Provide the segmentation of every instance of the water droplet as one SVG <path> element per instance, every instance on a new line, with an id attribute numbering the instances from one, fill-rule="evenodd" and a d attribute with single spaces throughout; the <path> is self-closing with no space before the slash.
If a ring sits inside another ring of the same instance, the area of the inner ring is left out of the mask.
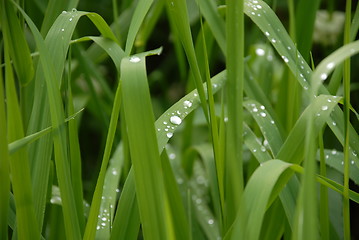
<path id="1" fill-rule="evenodd" d="M 263 146 L 261 146 L 261 151 L 264 152 L 266 151 L 266 148 Z"/>
<path id="2" fill-rule="evenodd" d="M 190 108 L 192 106 L 192 102 L 187 100 L 183 102 L 184 107 L 186 108 Z"/>
<path id="3" fill-rule="evenodd" d="M 253 152 L 257 152 L 257 149 L 253 149 Z"/>
<path id="4" fill-rule="evenodd" d="M 336 121 L 335 123 L 333 120 L 332 125 L 336 126 Z"/>
<path id="5" fill-rule="evenodd" d="M 224 122 L 228 122 L 228 117 L 224 117 Z"/>
<path id="6" fill-rule="evenodd" d="M 337 150 L 335 149 L 334 149 L 331 151 L 332 155 L 336 155 L 337 154 Z"/>
<path id="7" fill-rule="evenodd" d="M 170 121 L 171 123 L 177 125 L 181 124 L 182 121 L 180 117 L 176 116 L 171 116 Z"/>
<path id="8" fill-rule="evenodd" d="M 266 117 L 266 113 L 265 112 L 261 112 L 260 114 L 262 117 Z"/>
<path id="9" fill-rule="evenodd" d="M 257 8 L 260 9 L 263 7 L 261 5 L 257 5 Z"/>
<path id="10" fill-rule="evenodd" d="M 213 88 L 217 88 L 218 86 L 218 84 L 213 83 L 212 86 Z"/>
<path id="11" fill-rule="evenodd" d="M 176 158 L 176 154 L 174 153 L 170 153 L 169 155 L 169 159 L 171 159 L 172 160 Z"/>
<path id="12" fill-rule="evenodd" d="M 66 30 L 63 28 L 60 30 L 63 32 Z"/>
<path id="13" fill-rule="evenodd" d="M 214 220 L 213 219 L 209 219 L 208 222 L 209 226 L 210 225 L 214 224 Z"/>
<path id="14" fill-rule="evenodd" d="M 106 223 L 105 224 L 104 222 L 100 224 L 104 227 L 106 226 Z"/>
<path id="15" fill-rule="evenodd" d="M 202 199 L 200 198 L 198 198 L 194 201 L 196 201 L 196 204 L 201 204 L 202 203 Z"/>
<path id="16" fill-rule="evenodd" d="M 274 120 L 269 121 L 272 123 L 270 124 L 274 124 L 275 123 Z"/>
<path id="17" fill-rule="evenodd" d="M 354 161 L 352 159 L 351 164 L 354 165 Z"/>
<path id="18" fill-rule="evenodd" d="M 265 110 L 265 106 L 261 105 L 260 108 L 260 109 Z"/>
<path id="19" fill-rule="evenodd" d="M 118 194 L 120 191 L 120 189 L 117 188 L 116 191 Z"/>
<path id="20" fill-rule="evenodd" d="M 254 112 L 258 112 L 258 110 L 255 106 L 252 111 Z"/>
<path id="21" fill-rule="evenodd" d="M 325 156 L 325 159 L 329 159 L 329 155 L 327 153 Z"/>
<path id="22" fill-rule="evenodd" d="M 194 97 L 197 97 L 199 95 L 196 93 L 194 93 Z"/>
<path id="23" fill-rule="evenodd" d="M 287 57 L 283 56 L 282 55 L 282 59 L 287 63 L 289 62 L 289 59 Z"/>
<path id="24" fill-rule="evenodd" d="M 271 35 L 269 33 L 269 32 L 266 31 L 265 34 L 267 36 Z"/>
<path id="25" fill-rule="evenodd" d="M 163 121 L 163 124 L 166 125 L 168 123 L 165 121 Z"/>
<path id="26" fill-rule="evenodd" d="M 101 230 L 99 229 L 101 228 L 98 224 L 96 228 L 97 230 Z"/>
<path id="27" fill-rule="evenodd" d="M 323 81 L 327 79 L 328 75 L 326 73 L 322 73 L 320 76 L 321 80 Z"/>
<path id="28" fill-rule="evenodd" d="M 341 161 L 341 164 L 344 165 L 344 161 Z"/>
<path id="29" fill-rule="evenodd" d="M 289 50 L 291 50 L 291 47 L 289 46 L 286 48 Z"/>
<path id="30" fill-rule="evenodd" d="M 67 11 L 62 11 L 62 14 L 67 14 Z"/>
<path id="31" fill-rule="evenodd" d="M 173 135 L 173 133 L 170 132 L 165 135 L 169 138 L 171 138 Z"/>
<path id="32" fill-rule="evenodd" d="M 115 169 L 113 169 L 112 172 L 113 175 L 117 175 L 118 173 L 119 172 Z"/>
<path id="33" fill-rule="evenodd" d="M 74 13 L 78 11 L 77 10 L 76 8 L 72 8 L 72 12 Z"/>
<path id="34" fill-rule="evenodd" d="M 137 63 L 141 61 L 141 59 L 140 58 L 136 56 L 132 56 L 131 58 L 130 56 L 130 60 L 129 58 L 130 62 L 135 63 Z"/>
<path id="35" fill-rule="evenodd" d="M 73 19 L 74 18 L 70 18 L 69 21 L 72 21 Z"/>
<path id="36" fill-rule="evenodd" d="M 320 108 L 324 111 L 328 110 L 328 106 L 325 105 Z"/>
<path id="37" fill-rule="evenodd" d="M 108 219 L 106 217 L 102 217 L 101 219 L 102 221 L 106 221 Z"/>
<path id="38" fill-rule="evenodd" d="M 334 66 L 335 65 L 334 62 L 329 62 L 331 63 L 328 63 L 326 67 L 328 68 L 326 69 L 332 69 Z"/>
<path id="39" fill-rule="evenodd" d="M 271 43 L 276 43 L 276 39 L 273 38 L 271 41 L 273 42 Z"/>
<path id="40" fill-rule="evenodd" d="M 265 53 L 264 49 L 258 48 L 257 47 L 256 51 L 255 51 L 258 56 L 263 56 Z"/>

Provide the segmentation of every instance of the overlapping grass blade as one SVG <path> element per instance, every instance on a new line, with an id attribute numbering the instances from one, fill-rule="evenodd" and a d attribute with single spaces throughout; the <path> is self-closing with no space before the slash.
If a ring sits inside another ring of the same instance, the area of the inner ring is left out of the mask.
<path id="1" fill-rule="evenodd" d="M 339 97 L 327 95 L 321 95 L 316 98 L 313 101 L 304 111 L 298 120 L 276 156 L 276 158 L 295 163 L 300 163 L 303 159 L 304 150 L 303 152 L 304 143 L 305 135 L 301 134 L 306 130 L 307 122 L 310 117 L 314 117 L 315 126 L 313 130 L 315 137 L 319 132 L 319 131 L 327 121 L 332 111 L 337 104 L 340 99 Z"/>
<path id="2" fill-rule="evenodd" d="M 19 8 L 34 35 L 35 40 L 40 53 L 40 59 L 47 87 L 52 124 L 54 128 L 54 138 L 55 157 L 57 173 L 59 184 L 61 190 L 63 202 L 63 209 L 66 233 L 67 237 L 72 238 L 79 238 L 81 235 L 79 225 L 79 221 L 75 205 L 74 194 L 72 187 L 68 159 L 65 128 L 64 123 L 64 110 L 62 106 L 62 102 L 58 85 L 60 81 L 60 75 L 56 75 L 53 63 L 51 59 L 45 42 L 33 22 L 26 14 L 23 10 Z"/>
<path id="3" fill-rule="evenodd" d="M 52 127 L 48 127 L 40 131 L 29 135 L 17 140 L 13 142 L 8 144 L 8 150 L 10 155 L 14 153 L 20 149 L 39 139 L 45 135 L 50 133 L 53 129 Z M 68 122 L 74 120 L 74 118 L 84 109 L 82 109 L 76 113 L 65 119 L 65 122 Z"/>
<path id="4" fill-rule="evenodd" d="M 199 67 L 194 48 L 188 17 L 187 8 L 186 2 L 181 0 L 166 0 L 169 9 L 168 14 L 172 14 L 175 23 L 178 35 L 181 41 L 188 60 L 195 83 L 196 88 L 198 92 L 200 98 L 202 107 L 207 120 L 209 120 L 208 112 L 208 108 L 206 100 L 205 92 L 202 83 L 202 79 Z"/>
<path id="5" fill-rule="evenodd" d="M 34 238 L 38 239 L 40 236 L 40 229 L 36 221 L 35 212 L 33 204 L 33 195 L 31 183 L 30 169 L 26 149 L 22 149 L 10 157 L 9 158 L 11 176 L 11 180 L 14 196 L 16 208 L 16 220 L 17 232 L 13 233 L 21 239 L 30 238 Z M 7 137 L 9 142 L 22 138 L 24 136 L 24 132 L 20 110 L 18 102 L 13 71 L 10 61 L 8 41 L 10 39 L 5 39 L 5 56 L 5 82 L 6 84 L 5 91 L 7 102 L 6 108 L 7 126 Z"/>
<path id="6" fill-rule="evenodd" d="M 114 219 L 111 235 L 111 240 L 119 239 L 123 239 L 134 240 L 138 239 L 138 234 L 140 226 L 140 218 L 139 211 L 137 203 L 135 188 L 135 182 L 133 169 L 131 169 L 129 173 L 123 188 L 118 204 L 115 218 Z"/>
<path id="7" fill-rule="evenodd" d="M 85 221 L 83 203 L 83 195 L 82 172 L 82 168 L 80 147 L 78 134 L 77 121 L 74 119 L 68 123 L 68 140 L 69 148 L 68 148 L 70 160 L 70 165 L 71 179 L 73 187 L 76 207 L 77 213 L 79 220 L 79 224 L 81 233 L 84 233 Z M 67 107 L 66 111 L 69 116 L 75 113 L 74 107 L 72 90 L 71 85 L 71 48 L 70 50 L 70 58 L 68 62 L 68 76 L 65 86 L 67 83 L 67 93 L 66 91 L 67 99 Z"/>
<path id="8" fill-rule="evenodd" d="M 134 169 L 134 173 L 137 197 L 143 230 L 144 237 L 148 239 L 162 239 L 171 238 L 172 221 L 167 221 L 170 217 L 166 206 L 167 204 L 163 175 L 154 125 L 154 120 L 147 82 L 145 63 L 145 57 L 147 53 L 144 54 L 138 55 L 123 59 L 121 65 L 121 74 L 123 102 L 127 127 L 131 158 Z M 160 53 L 158 51 L 153 53 Z"/>
<path id="9" fill-rule="evenodd" d="M 264 214 L 271 201 L 270 199 L 274 197 L 274 194 L 278 194 L 278 188 L 283 188 L 286 184 L 293 172 L 286 171 L 291 165 L 291 164 L 278 160 L 271 160 L 262 164 L 262 166 L 256 170 L 247 184 L 243 194 L 243 200 L 246 204 L 241 206 L 239 210 L 239 214 L 232 228 L 232 233 L 225 238 L 227 239 L 259 239 Z M 267 183 L 264 186 L 263 182 Z M 277 189 L 275 189 L 276 185 Z"/>
<path id="10" fill-rule="evenodd" d="M 163 151 L 161 155 L 161 160 L 163 171 L 165 190 L 167 194 L 169 207 L 173 224 L 174 239 L 190 239 L 191 234 L 185 209 L 179 189 L 171 166 L 169 161 L 170 161 L 166 151 Z"/>

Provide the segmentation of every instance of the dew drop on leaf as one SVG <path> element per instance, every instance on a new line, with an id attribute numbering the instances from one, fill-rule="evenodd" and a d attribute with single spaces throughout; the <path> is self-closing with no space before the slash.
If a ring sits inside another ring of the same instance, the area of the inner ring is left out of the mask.
<path id="1" fill-rule="evenodd" d="M 180 117 L 176 116 L 171 116 L 170 121 L 171 123 L 177 125 L 181 124 L 182 121 Z"/>
<path id="2" fill-rule="evenodd" d="M 140 58 L 136 56 L 132 56 L 131 58 L 130 56 L 130 60 L 129 58 L 130 62 L 135 63 L 137 63 L 141 61 L 141 59 Z"/>
<path id="3" fill-rule="evenodd" d="M 187 100 L 183 102 L 184 107 L 186 108 L 190 108 L 192 106 L 192 102 L 191 102 Z"/>

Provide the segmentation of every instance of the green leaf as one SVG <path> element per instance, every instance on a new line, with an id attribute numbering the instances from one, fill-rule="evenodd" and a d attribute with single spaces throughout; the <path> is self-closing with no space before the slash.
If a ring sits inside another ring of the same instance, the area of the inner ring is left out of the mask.
<path id="1" fill-rule="evenodd" d="M 154 120 L 147 81 L 145 63 L 145 57 L 148 53 L 134 56 L 123 59 L 121 65 L 121 74 L 123 103 L 127 127 L 131 158 L 134 170 L 136 191 L 144 237 L 148 239 L 164 239 L 171 238 L 172 233 L 170 231 L 172 223 L 167 221 L 168 215 L 168 210 L 166 210 L 166 196 L 162 169 L 154 125 Z"/>

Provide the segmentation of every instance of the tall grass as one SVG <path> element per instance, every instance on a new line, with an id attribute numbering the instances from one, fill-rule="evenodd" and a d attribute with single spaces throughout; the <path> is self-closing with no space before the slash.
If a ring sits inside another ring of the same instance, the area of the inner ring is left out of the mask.
<path id="1" fill-rule="evenodd" d="M 356 191 L 359 182 L 358 155 L 359 149 L 356 71 L 351 71 L 357 62 L 355 56 L 359 51 L 359 42 L 354 40 L 358 30 L 359 7 L 353 9 L 349 0 L 344 10 L 340 5 L 304 0 L 283 2 L 255 0 L 233 1 L 193 0 L 166 0 L 106 1 L 102 4 L 88 1 L 26 1 L 0 0 L 0 100 L 0 239 L 332 239 L 353 239 L 359 235 L 353 226 L 358 217 L 354 209 L 359 202 L 359 195 Z M 316 29 L 318 10 L 328 8 L 328 21 L 336 19 L 331 10 L 341 10 L 346 17 L 342 35 L 332 36 L 334 43 L 325 46 L 326 35 L 315 42 L 313 35 L 320 34 L 321 29 Z"/>

